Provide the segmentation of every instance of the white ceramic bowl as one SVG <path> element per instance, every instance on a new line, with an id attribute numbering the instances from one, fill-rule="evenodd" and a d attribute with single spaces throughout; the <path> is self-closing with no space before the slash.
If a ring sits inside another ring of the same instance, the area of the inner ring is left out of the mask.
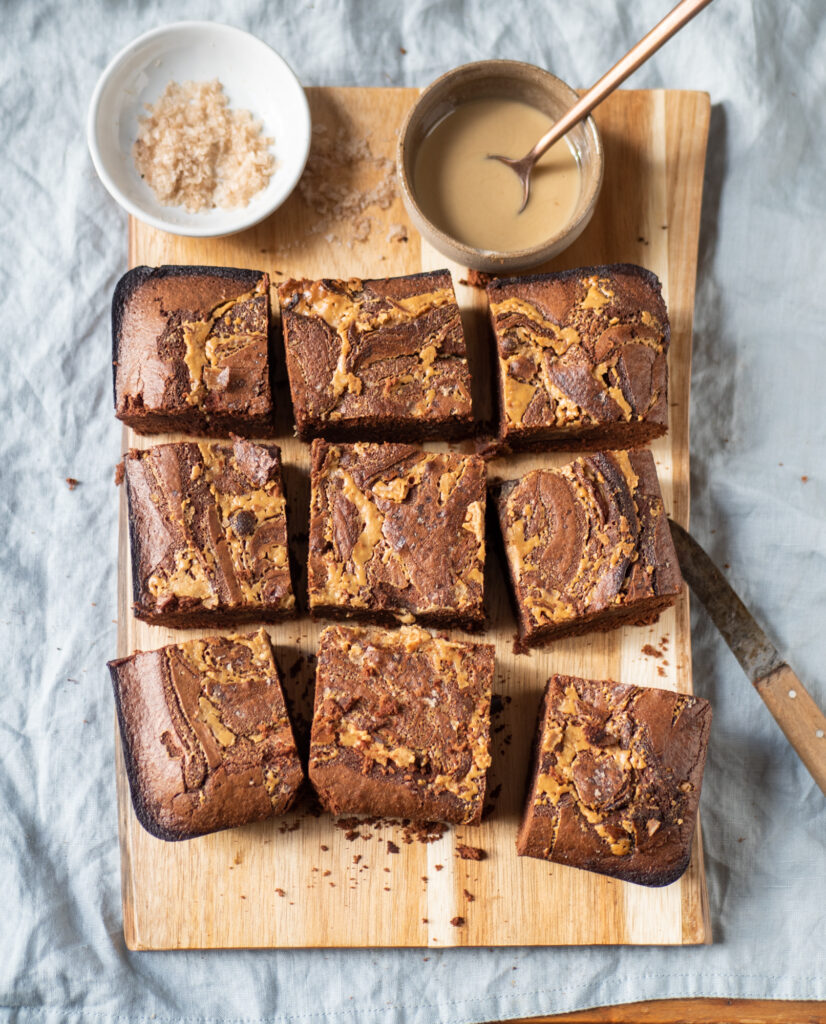
<path id="1" fill-rule="evenodd" d="M 285 61 L 265 43 L 238 28 L 210 22 L 179 22 L 155 29 L 134 40 L 114 58 L 98 80 L 87 117 L 88 144 L 96 170 L 107 190 L 126 211 L 152 226 L 179 235 L 213 237 L 235 233 L 262 221 L 281 205 L 291 193 L 303 172 L 310 146 L 311 124 L 308 102 L 300 83 Z M 131 152 L 146 105 L 155 103 L 170 81 L 206 81 L 219 78 L 232 108 L 249 110 L 263 125 L 263 134 L 274 139 L 273 151 L 278 165 L 267 187 L 253 197 L 247 206 L 188 213 L 183 207 L 162 205 L 138 174 Z"/>

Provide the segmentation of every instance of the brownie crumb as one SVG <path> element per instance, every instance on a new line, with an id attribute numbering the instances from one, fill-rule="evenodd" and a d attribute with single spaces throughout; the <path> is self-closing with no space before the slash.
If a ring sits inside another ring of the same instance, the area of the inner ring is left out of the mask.
<path id="1" fill-rule="evenodd" d="M 469 267 L 466 278 L 460 279 L 460 284 L 479 289 L 485 289 L 492 279 L 493 280 L 494 275 L 470 268 Z"/>
<path id="2" fill-rule="evenodd" d="M 658 675 L 665 677 L 667 674 L 665 668 L 661 665 L 657 667 Z"/>
<path id="3" fill-rule="evenodd" d="M 467 901 L 471 902 L 475 901 L 475 896 L 470 892 L 466 889 L 463 889 L 463 893 Z"/>
<path id="4" fill-rule="evenodd" d="M 323 871 L 323 877 L 327 877 L 327 876 L 331 875 L 331 870 L 327 869 Z"/>
<path id="5" fill-rule="evenodd" d="M 72 491 L 78 486 L 79 482 L 77 479 L 70 477 L 66 477 L 65 481 L 70 491 Z"/>
<path id="6" fill-rule="evenodd" d="M 115 466 L 114 481 L 116 486 L 120 486 L 122 484 L 125 477 L 125 466 L 123 461 L 121 461 Z"/>
<path id="7" fill-rule="evenodd" d="M 435 870 L 439 871 L 443 870 L 443 865 L 441 864 L 436 864 L 435 866 Z"/>
<path id="8" fill-rule="evenodd" d="M 400 852 L 400 848 L 393 841 L 389 840 L 387 842 L 387 850 L 388 854 L 397 854 Z"/>
<path id="9" fill-rule="evenodd" d="M 421 920 L 423 924 L 427 924 L 429 923 L 429 919 L 425 917 L 426 918 L 422 918 Z"/>
<path id="10" fill-rule="evenodd" d="M 449 826 L 447 824 L 439 822 L 420 822 L 416 823 L 406 823 L 403 827 L 403 840 L 407 845 L 415 841 L 424 844 L 429 844 L 438 841 L 443 837 Z"/>
<path id="11" fill-rule="evenodd" d="M 659 658 L 662 657 L 662 652 L 649 643 L 647 643 L 641 648 L 641 652 L 645 655 L 649 657 Z"/>
<path id="12" fill-rule="evenodd" d="M 807 475 L 802 475 L 800 479 L 803 483 L 807 483 L 809 478 Z"/>
<path id="13" fill-rule="evenodd" d="M 320 849 L 325 852 L 326 852 L 330 849 L 329 848 L 327 845 L 321 844 Z"/>
<path id="14" fill-rule="evenodd" d="M 465 918 L 461 916 L 456 916 L 451 919 L 450 923 L 455 927 L 461 927 L 465 925 Z"/>
<path id="15" fill-rule="evenodd" d="M 362 857 L 362 855 L 361 854 L 357 854 L 353 856 L 353 864 L 357 864 L 361 861 Z"/>
<path id="16" fill-rule="evenodd" d="M 406 55 L 407 51 L 405 47 L 401 46 L 400 45 L 399 50 L 399 51 L 401 55 Z"/>
<path id="17" fill-rule="evenodd" d="M 465 844 L 457 844 L 456 849 L 456 853 L 461 859 L 466 860 L 480 861 L 486 859 L 487 855 L 483 849 L 477 847 L 473 847 Z"/>
<path id="18" fill-rule="evenodd" d="M 285 890 L 279 887 L 276 887 L 275 890 L 276 894 L 280 897 L 285 898 L 286 894 Z"/>

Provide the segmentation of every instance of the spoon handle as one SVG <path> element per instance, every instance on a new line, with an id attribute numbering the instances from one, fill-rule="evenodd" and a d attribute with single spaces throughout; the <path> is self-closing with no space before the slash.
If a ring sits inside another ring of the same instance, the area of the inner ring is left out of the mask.
<path id="1" fill-rule="evenodd" d="M 589 113 L 666 42 L 713 0 L 682 0 L 669 13 L 638 42 L 580 98 L 578 102 L 538 141 L 526 158 L 532 163 Z"/>

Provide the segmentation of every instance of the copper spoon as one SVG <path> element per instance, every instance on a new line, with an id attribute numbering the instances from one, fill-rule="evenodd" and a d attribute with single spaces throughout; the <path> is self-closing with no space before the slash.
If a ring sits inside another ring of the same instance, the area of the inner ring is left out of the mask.
<path id="1" fill-rule="evenodd" d="M 710 0 L 681 0 L 673 10 L 664 18 L 584 94 L 574 106 L 542 136 L 530 151 L 520 159 L 490 154 L 487 159 L 495 159 L 512 168 L 521 181 L 523 189 L 523 199 L 519 214 L 526 208 L 530 194 L 530 175 L 535 164 L 549 148 L 584 118 L 667 41 L 712 1 Z"/>

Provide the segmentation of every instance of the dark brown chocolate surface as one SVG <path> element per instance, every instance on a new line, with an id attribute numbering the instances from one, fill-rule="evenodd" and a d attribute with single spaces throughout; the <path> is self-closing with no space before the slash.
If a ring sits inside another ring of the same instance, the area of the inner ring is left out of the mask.
<path id="1" fill-rule="evenodd" d="M 271 425 L 273 412 L 269 374 L 269 277 L 262 272 L 229 268 L 187 267 L 136 267 L 122 277 L 115 291 L 112 313 L 115 409 L 117 417 L 140 433 L 180 432 L 224 436 L 232 432 L 247 435 L 265 433 Z"/>
<path id="2" fill-rule="evenodd" d="M 493 645 L 464 643 L 435 638 L 419 627 L 403 627 L 398 630 L 336 625 L 325 628 L 320 638 L 309 766 L 309 776 L 324 807 L 332 812 L 472 824 L 480 822 L 489 763 L 490 706 L 494 664 Z"/>
<path id="3" fill-rule="evenodd" d="M 317 439 L 312 446 L 310 527 L 308 577 L 310 609 L 315 616 L 356 617 L 389 622 L 418 620 L 432 624 L 477 627 L 484 623 L 483 590 L 485 554 L 485 464 L 479 456 L 426 452 L 413 445 L 360 443 L 335 445 Z"/>
<path id="4" fill-rule="evenodd" d="M 471 385 L 461 320 L 449 272 L 439 271 L 396 278 L 369 280 L 289 280 L 278 287 L 289 377 L 298 435 L 303 440 L 321 436 L 331 439 L 411 440 L 465 436 L 472 428 Z"/>
<path id="5" fill-rule="evenodd" d="M 649 450 L 598 453 L 577 459 L 560 470 L 536 470 L 497 489 L 497 507 L 522 638 L 528 645 L 595 629 L 610 629 L 624 624 L 653 622 L 662 610 L 673 603 L 683 584 L 667 521 L 653 459 Z"/>
<path id="6" fill-rule="evenodd" d="M 712 707 L 704 699 L 663 690 L 554 675 L 548 682 L 539 715 L 531 780 L 517 843 L 518 854 L 542 858 L 649 886 L 665 886 L 680 877 L 688 866 L 700 795 Z"/>
<path id="7" fill-rule="evenodd" d="M 149 652 L 141 652 L 109 663 L 132 798 L 137 817 L 145 829 L 162 840 L 181 840 L 263 819 L 285 812 L 294 800 L 303 777 L 281 688 L 280 677 L 267 633 L 261 630 L 252 634 L 194 640 Z"/>
<path id="8" fill-rule="evenodd" d="M 619 264 L 511 279 L 495 280 L 488 285 L 489 310 L 497 345 L 500 409 L 500 439 L 517 448 L 633 447 L 666 433 L 668 422 L 667 387 L 667 355 L 671 331 L 659 281 L 654 274 L 636 265 Z"/>
<path id="9" fill-rule="evenodd" d="M 260 445 L 238 438 L 234 443 L 188 442 L 154 446 L 144 451 L 132 450 L 125 456 L 135 616 L 148 622 L 183 626 L 204 625 L 264 619 L 268 622 L 292 613 L 295 605 L 288 560 L 285 500 L 281 477 L 280 449 L 275 445 Z"/>

